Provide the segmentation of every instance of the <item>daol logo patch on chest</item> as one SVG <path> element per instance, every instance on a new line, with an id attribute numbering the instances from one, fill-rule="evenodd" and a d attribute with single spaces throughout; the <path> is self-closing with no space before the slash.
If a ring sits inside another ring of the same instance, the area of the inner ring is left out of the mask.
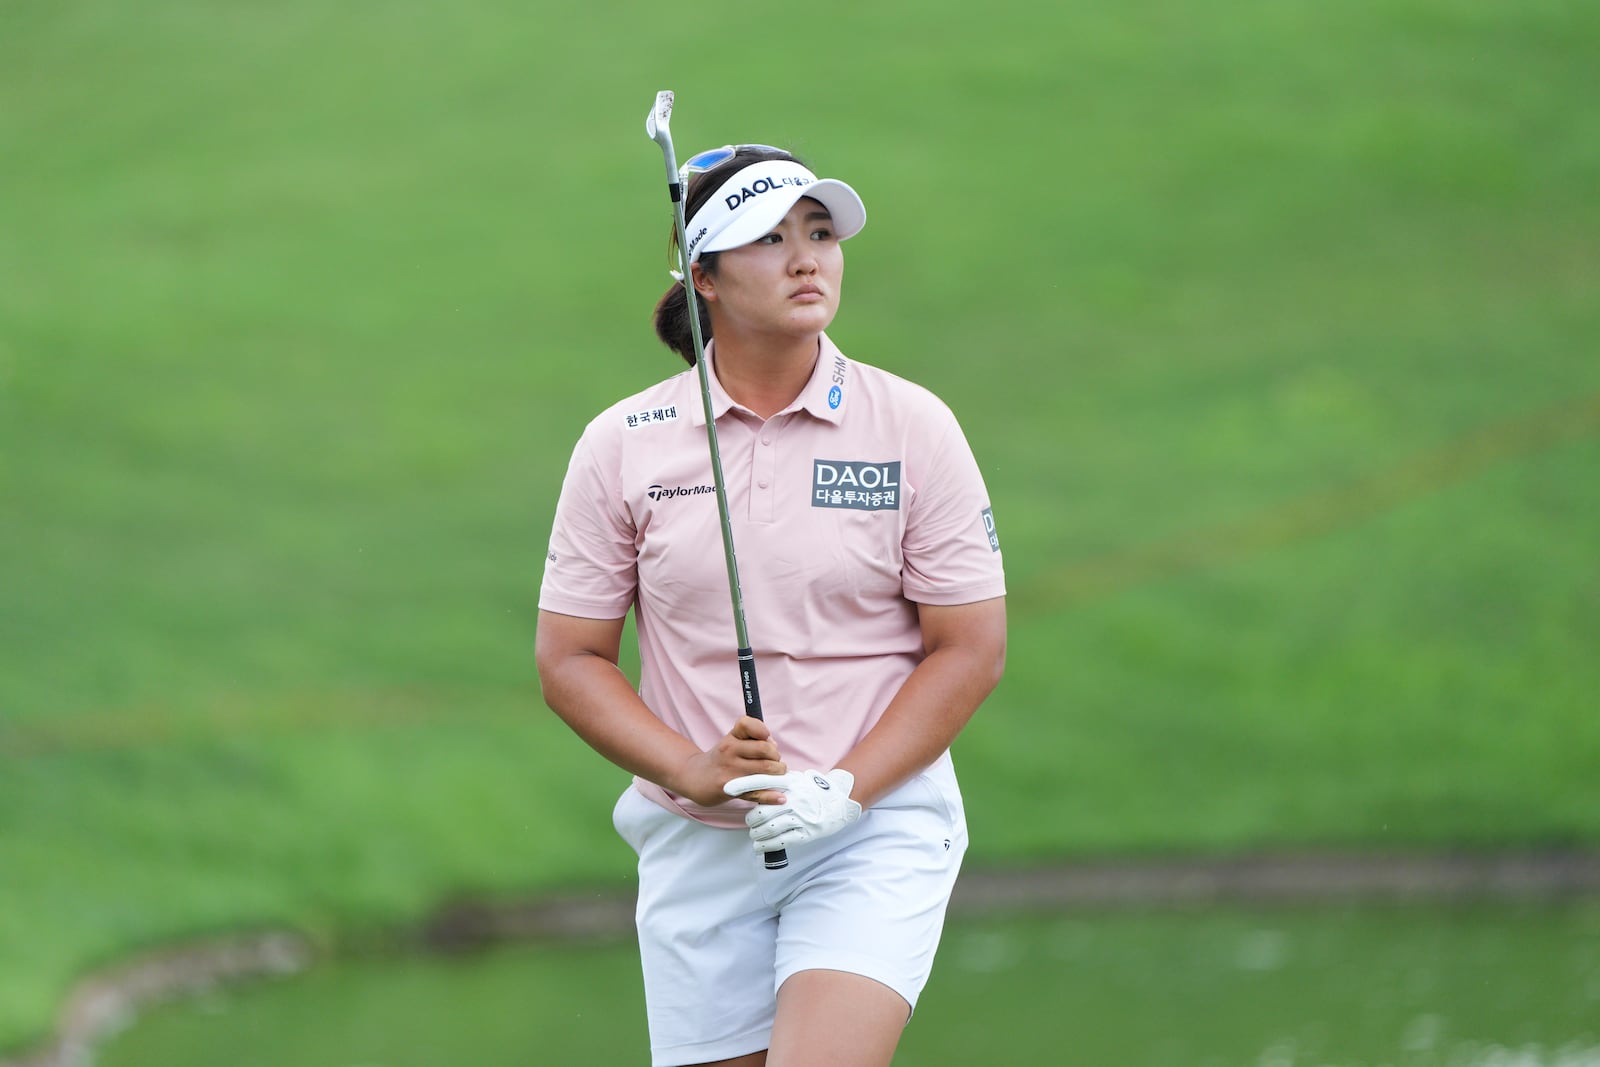
<path id="1" fill-rule="evenodd" d="M 814 459 L 812 497 L 812 506 L 873 511 L 899 509 L 901 498 L 901 461 L 880 462 L 829 460 Z"/>

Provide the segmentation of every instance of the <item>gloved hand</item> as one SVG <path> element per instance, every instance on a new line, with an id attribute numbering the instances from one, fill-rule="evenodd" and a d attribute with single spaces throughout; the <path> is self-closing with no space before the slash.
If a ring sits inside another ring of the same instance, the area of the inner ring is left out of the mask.
<path id="1" fill-rule="evenodd" d="M 835 769 L 826 773 L 811 769 L 782 775 L 749 775 L 733 779 L 725 784 L 724 791 L 734 797 L 757 790 L 777 790 L 785 793 L 785 803 L 777 805 L 758 805 L 746 814 L 746 820 L 756 851 L 763 853 L 784 849 L 824 838 L 855 822 L 861 815 L 861 805 L 848 797 L 855 780 L 848 770 Z"/>

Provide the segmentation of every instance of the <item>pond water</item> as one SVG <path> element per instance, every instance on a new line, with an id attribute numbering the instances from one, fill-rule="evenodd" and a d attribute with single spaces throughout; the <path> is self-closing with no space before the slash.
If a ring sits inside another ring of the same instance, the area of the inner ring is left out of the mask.
<path id="1" fill-rule="evenodd" d="M 953 921 L 929 987 L 902 1042 L 897 1065 L 1088 1065 L 1124 1067 L 1600 1067 L 1600 900 L 1556 905 L 1233 907 L 1202 910 L 1102 910 Z M 291 978 L 243 985 L 156 1009 L 106 1044 L 96 1062 L 102 1067 L 180 1067 L 226 1063 L 238 1067 L 433 1067 L 444 1065 L 647 1064 L 649 1060 L 633 945 L 625 941 L 589 946 L 512 945 L 461 958 L 411 957 L 332 962 Z"/>

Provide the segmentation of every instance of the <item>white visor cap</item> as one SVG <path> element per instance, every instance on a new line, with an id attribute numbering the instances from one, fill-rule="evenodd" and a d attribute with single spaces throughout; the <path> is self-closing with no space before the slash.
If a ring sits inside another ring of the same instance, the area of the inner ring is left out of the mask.
<path id="1" fill-rule="evenodd" d="M 863 229 L 867 213 L 859 196 L 847 183 L 833 179 L 820 179 L 799 163 L 786 160 L 754 163 L 734 173 L 696 213 L 686 227 L 690 263 L 697 261 L 703 253 L 722 251 L 747 245 L 772 231 L 801 197 L 816 199 L 829 211 L 835 236 L 843 241 Z"/>

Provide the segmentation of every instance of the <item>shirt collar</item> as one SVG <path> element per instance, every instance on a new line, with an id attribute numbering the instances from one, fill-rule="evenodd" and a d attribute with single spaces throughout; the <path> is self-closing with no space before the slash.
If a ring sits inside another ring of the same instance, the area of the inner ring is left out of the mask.
<path id="1" fill-rule="evenodd" d="M 852 378 L 849 361 L 824 333 L 820 338 L 819 355 L 810 380 L 792 406 L 793 409 L 805 410 L 817 418 L 836 425 L 841 421 Z"/>
<path id="2" fill-rule="evenodd" d="M 796 399 L 784 412 L 803 410 L 824 421 L 836 424 L 841 422 L 851 384 L 850 362 L 824 333 L 820 338 L 818 358 L 810 378 Z M 734 404 L 715 374 L 715 339 L 705 345 L 713 418 L 720 420 Z M 698 369 L 691 368 L 688 374 L 694 381 L 697 402 L 690 407 L 692 425 L 705 426 L 704 404 L 698 398 Z"/>
<path id="3" fill-rule="evenodd" d="M 719 420 L 735 404 L 723 388 L 715 372 L 714 349 L 715 343 L 714 339 L 706 342 L 702 356 L 706 361 L 713 418 Z M 696 367 L 691 367 L 686 373 L 693 389 L 694 402 L 691 406 L 691 423 L 702 428 L 705 424 L 704 403 L 700 396 L 698 375 L 700 370 Z"/>

